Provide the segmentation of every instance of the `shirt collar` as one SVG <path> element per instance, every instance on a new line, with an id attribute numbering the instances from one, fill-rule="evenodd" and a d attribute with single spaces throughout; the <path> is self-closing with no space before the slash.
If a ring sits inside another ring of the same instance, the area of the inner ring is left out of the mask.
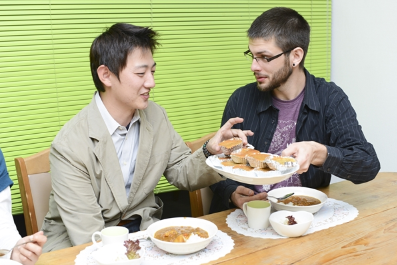
<path id="1" fill-rule="evenodd" d="M 101 115 L 105 123 L 110 135 L 112 135 L 121 125 L 115 120 L 114 119 L 107 110 L 100 97 L 98 92 L 95 92 L 95 101 Z M 133 117 L 132 117 L 129 128 L 130 128 L 132 124 L 139 120 L 140 118 L 139 112 L 136 110 Z"/>
<path id="2" fill-rule="evenodd" d="M 306 78 L 305 91 L 304 99 L 302 104 L 306 105 L 311 109 L 316 111 L 320 111 L 320 103 L 317 95 L 316 90 L 315 78 L 305 69 L 304 70 Z"/>

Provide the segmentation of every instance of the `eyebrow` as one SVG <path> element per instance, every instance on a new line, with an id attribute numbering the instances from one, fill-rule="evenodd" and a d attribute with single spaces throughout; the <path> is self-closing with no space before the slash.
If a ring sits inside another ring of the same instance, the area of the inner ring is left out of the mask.
<path id="1" fill-rule="evenodd" d="M 150 67 L 146 64 L 142 64 L 144 65 L 139 65 L 134 68 L 136 69 L 142 68 L 146 68 Z M 152 68 L 156 66 L 157 65 L 156 61 L 151 67 Z"/>

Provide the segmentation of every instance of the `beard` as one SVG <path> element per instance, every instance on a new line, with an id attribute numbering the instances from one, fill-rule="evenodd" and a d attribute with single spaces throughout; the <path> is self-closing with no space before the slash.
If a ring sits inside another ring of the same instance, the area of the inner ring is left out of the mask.
<path id="1" fill-rule="evenodd" d="M 274 73 L 273 77 L 268 84 L 261 84 L 257 81 L 257 86 L 260 91 L 266 92 L 270 92 L 278 88 L 288 80 L 292 73 L 292 67 L 289 65 L 288 60 L 285 60 L 285 64 L 284 65 L 281 69 Z"/>

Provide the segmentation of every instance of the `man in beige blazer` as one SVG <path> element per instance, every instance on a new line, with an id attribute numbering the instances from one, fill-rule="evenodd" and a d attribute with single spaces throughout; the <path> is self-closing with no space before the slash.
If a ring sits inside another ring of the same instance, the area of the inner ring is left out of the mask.
<path id="1" fill-rule="evenodd" d="M 157 34 L 153 30 L 119 22 L 108 29 L 94 40 L 90 52 L 91 71 L 97 90 L 91 103 L 65 124 L 52 143 L 50 156 L 52 183 L 52 190 L 49 203 L 49 211 L 45 218 L 42 228 L 48 239 L 44 247 L 44 252 L 60 249 L 89 242 L 93 233 L 106 227 L 125 223 L 131 232 L 145 229 L 151 224 L 161 218 L 163 202 L 152 192 L 163 174 L 170 183 L 181 189 L 194 190 L 208 186 L 223 179 L 205 164 L 206 155 L 220 153 L 218 142 L 238 135 L 246 142 L 246 136 L 253 132 L 230 129 L 234 124 L 242 122 L 241 118 L 230 119 L 204 147 L 192 154 L 182 139 L 174 129 L 162 107 L 149 100 L 149 93 L 155 85 L 154 76 L 156 65 L 152 55 L 158 44 L 156 38 Z"/>

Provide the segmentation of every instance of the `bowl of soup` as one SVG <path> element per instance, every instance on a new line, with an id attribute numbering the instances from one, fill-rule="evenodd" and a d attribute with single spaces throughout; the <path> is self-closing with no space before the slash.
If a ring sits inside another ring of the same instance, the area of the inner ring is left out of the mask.
<path id="1" fill-rule="evenodd" d="M 204 219 L 183 217 L 179 217 L 177 218 L 171 218 L 158 221 L 150 225 L 147 230 L 148 235 L 153 243 L 159 248 L 167 252 L 174 254 L 190 254 L 201 250 L 208 246 L 216 234 L 218 230 L 217 226 L 213 223 Z"/>
<path id="2" fill-rule="evenodd" d="M 292 211 L 306 211 L 311 213 L 315 213 L 319 211 L 325 203 L 328 198 L 326 194 L 318 190 L 310 188 L 304 187 L 281 187 L 268 192 L 269 196 L 277 197 L 281 197 L 289 193 L 293 193 L 295 194 L 283 201 L 277 201 L 272 199 L 268 199 L 271 203 L 273 209 L 277 211 L 281 210 Z"/>

